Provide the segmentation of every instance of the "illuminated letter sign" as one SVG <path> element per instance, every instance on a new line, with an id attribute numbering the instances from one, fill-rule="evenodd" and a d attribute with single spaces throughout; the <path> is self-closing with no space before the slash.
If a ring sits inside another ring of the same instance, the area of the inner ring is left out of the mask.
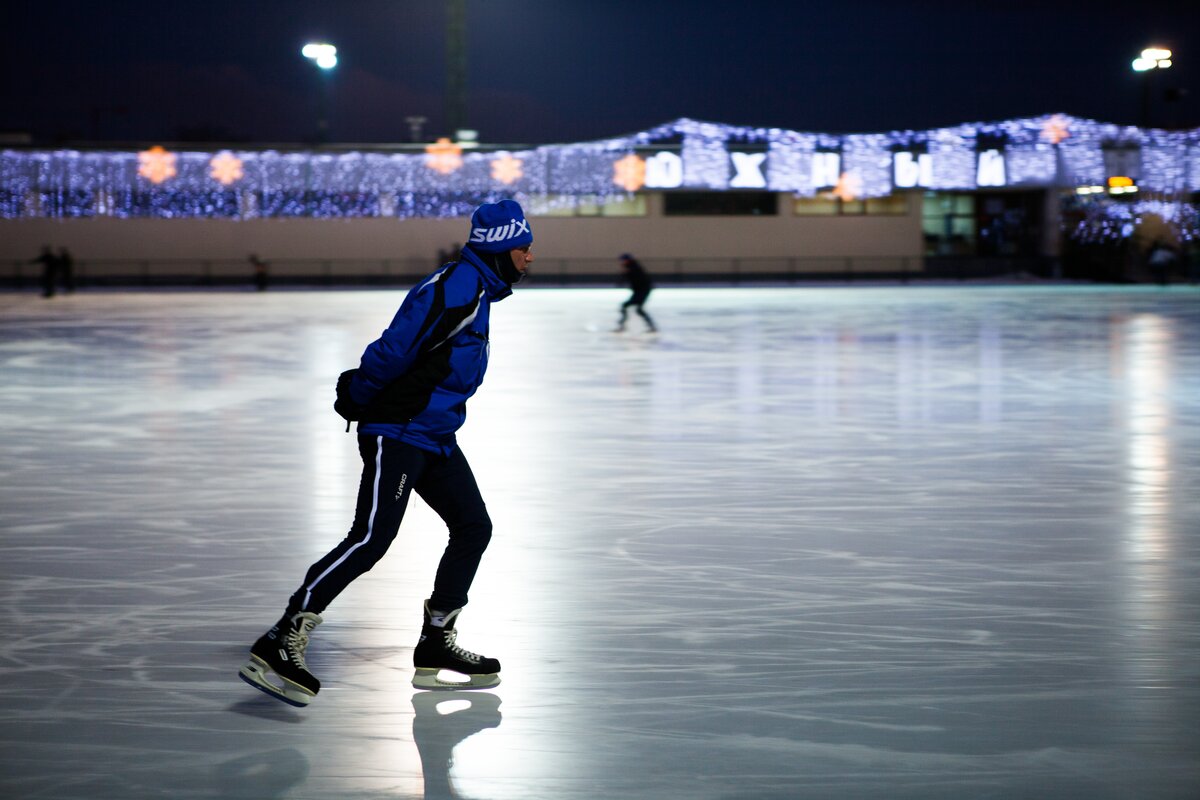
<path id="1" fill-rule="evenodd" d="M 978 160 L 976 182 L 978 186 L 1006 186 L 1006 174 L 1004 157 L 1001 151 L 994 149 L 989 149 L 979 153 Z"/>
<path id="2" fill-rule="evenodd" d="M 832 152 L 815 152 L 813 156 L 813 188 L 823 188 L 837 185 L 841 174 L 840 154 Z"/>
<path id="3" fill-rule="evenodd" d="M 932 182 L 932 156 L 927 153 L 916 154 L 909 152 L 898 152 L 894 154 L 893 163 L 894 185 L 899 188 L 913 188 L 919 186 L 929 186 Z"/>
<path id="4" fill-rule="evenodd" d="M 766 153 L 753 153 L 731 152 L 730 155 L 736 172 L 729 184 L 731 188 L 765 188 L 767 184 L 762 169 L 762 165 L 766 158 Z"/>
<path id="5" fill-rule="evenodd" d="M 683 161 L 679 155 L 667 152 L 660 152 L 646 159 L 646 170 L 645 185 L 649 188 L 660 188 L 667 189 L 680 187 L 683 182 Z"/>

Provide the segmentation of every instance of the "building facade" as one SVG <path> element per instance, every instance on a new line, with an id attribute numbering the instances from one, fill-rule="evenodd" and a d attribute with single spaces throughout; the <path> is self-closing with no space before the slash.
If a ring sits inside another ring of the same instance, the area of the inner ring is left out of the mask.
<path id="1" fill-rule="evenodd" d="M 243 275 L 247 253 L 269 260 L 276 276 L 335 281 L 398 280 L 420 275 L 460 244 L 463 220 L 479 202 L 515 196 L 535 220 L 540 275 L 567 282 L 611 275 L 615 255 L 634 251 L 658 272 L 685 280 L 929 275 L 985 262 L 1056 271 L 1087 248 L 1130 254 L 1148 248 L 1149 229 L 1184 250 L 1197 236 L 1195 193 L 1200 191 L 1200 131 L 1148 130 L 1056 115 L 920 131 L 838 135 L 730 126 L 684 119 L 621 138 L 529 148 L 466 147 L 445 140 L 423 147 L 264 149 L 142 147 L 116 150 L 11 148 L 0 153 L 0 257 L 10 281 L 30 272 L 29 261 L 44 244 L 73 250 L 83 280 L 226 280 Z"/>

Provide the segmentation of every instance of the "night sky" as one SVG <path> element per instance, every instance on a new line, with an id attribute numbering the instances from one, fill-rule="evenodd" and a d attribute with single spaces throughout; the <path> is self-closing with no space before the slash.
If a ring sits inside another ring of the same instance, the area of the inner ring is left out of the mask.
<path id="1" fill-rule="evenodd" d="M 914 129 L 1060 112 L 1115 123 L 1140 123 L 1143 79 L 1129 64 L 1150 43 L 1174 49 L 1176 66 L 1155 77 L 1151 123 L 1168 127 L 1200 127 L 1200 5 L 1193 0 L 1139 0 L 1130 3 L 1010 0 L 989 5 L 968 0 L 796 2 L 668 2 L 609 0 L 467 0 L 467 121 L 485 143 L 532 144 L 591 140 L 629 133 L 682 117 L 725 123 L 839 133 Z M 426 116 L 425 138 L 445 134 L 445 5 L 435 0 L 289 0 L 285 2 L 20 2 L 3 4 L 0 132 L 29 132 L 39 144 L 97 141 L 305 142 L 315 135 L 321 80 L 329 79 L 331 140 L 368 143 L 410 141 L 406 116 Z M 340 66 L 326 77 L 298 52 L 306 40 L 327 39 L 339 48 Z M 1191 90 L 1173 103 L 1163 100 L 1164 89 Z"/>

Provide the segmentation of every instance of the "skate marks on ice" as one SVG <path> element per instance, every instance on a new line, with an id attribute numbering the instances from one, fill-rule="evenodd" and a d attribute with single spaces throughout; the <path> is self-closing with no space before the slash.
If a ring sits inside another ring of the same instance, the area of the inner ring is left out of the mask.
<path id="1" fill-rule="evenodd" d="M 1197 646 L 1197 509 L 1185 489 L 1198 484 L 1200 343 L 1195 293 L 1112 290 L 659 290 L 653 295 L 660 340 L 636 345 L 579 321 L 610 322 L 620 291 L 520 291 L 495 310 L 491 369 L 461 434 L 497 528 L 463 621 L 464 645 L 502 658 L 504 685 L 426 716 L 408 682 L 421 602 L 441 544 L 433 514 L 416 502 L 389 556 L 333 607 L 308 652 L 323 691 L 303 712 L 252 692 L 234 673 L 308 565 L 345 533 L 360 465 L 352 441 L 329 410 L 333 380 L 395 313 L 392 293 L 77 295 L 54 307 L 7 301 L 0 324 L 0 409 L 10 423 L 0 444 L 0 608 L 11 628 L 0 644 L 0 788 L 5 797 L 419 797 L 432 791 L 491 798 L 941 796 L 1194 797 Z"/>
<path id="2" fill-rule="evenodd" d="M 608 686 L 589 719 L 614 739 L 643 740 L 647 771 L 672 752 L 712 786 L 746 772 L 787 787 L 879 785 L 891 791 L 1056 786 L 1060 796 L 1184 796 L 1198 785 L 1194 746 L 1180 744 L 1197 709 L 1186 640 L 1195 641 L 1194 601 L 1185 589 L 1197 556 L 1196 509 L 1182 488 L 1196 480 L 1198 350 L 1195 293 L 890 290 L 885 293 L 761 292 L 704 303 L 682 290 L 658 316 L 675 347 L 632 353 L 600 335 L 576 342 L 574 367 L 526 387 L 522 436 L 535 443 L 521 491 L 531 548 L 563 550 L 562 527 L 583 528 L 572 549 L 537 571 L 554 585 L 553 640 L 590 619 L 587 637 L 572 637 L 562 669 L 532 661 L 543 685 Z M 550 503 L 537 486 L 562 486 L 572 506 L 544 518 L 529 510 Z M 566 420 L 554 408 L 587 409 Z"/>

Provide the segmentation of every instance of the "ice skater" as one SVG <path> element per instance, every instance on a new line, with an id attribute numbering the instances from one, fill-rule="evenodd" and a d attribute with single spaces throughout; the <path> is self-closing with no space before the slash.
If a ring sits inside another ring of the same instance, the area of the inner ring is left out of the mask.
<path id="1" fill-rule="evenodd" d="M 434 577 L 432 594 L 424 603 L 423 628 L 414 652 L 414 686 L 424 689 L 490 687 L 499 683 L 500 662 L 458 647 L 455 626 L 492 533 L 492 524 L 470 467 L 454 436 L 465 419 L 465 404 L 481 384 L 487 364 L 490 306 L 508 296 L 533 262 L 531 229 L 518 203 L 504 200 L 479 206 L 472 217 L 469 237 L 457 260 L 444 264 L 409 292 L 387 330 L 365 350 L 358 368 L 345 372 L 338 380 L 335 409 L 345 420 L 358 422 L 358 446 L 364 464 L 354 520 L 348 534 L 335 548 L 311 566 L 278 622 L 252 645 L 249 662 L 239 671 L 244 681 L 292 705 L 306 706 L 318 692 L 321 684 L 306 666 L 305 653 L 313 629 L 322 622 L 321 612 L 352 582 L 383 557 L 396 535 L 411 493 L 415 490 L 446 523 L 450 537 Z M 443 681 L 439 670 L 458 672 L 466 681 Z"/>
<path id="2" fill-rule="evenodd" d="M 631 254 L 626 253 L 619 256 L 624 277 L 633 293 L 620 307 L 620 317 L 614 332 L 624 332 L 628 311 L 631 305 L 646 324 L 649 332 L 654 333 L 657 329 L 652 319 L 643 308 L 644 304 L 653 288 L 652 280 L 644 268 Z"/>

